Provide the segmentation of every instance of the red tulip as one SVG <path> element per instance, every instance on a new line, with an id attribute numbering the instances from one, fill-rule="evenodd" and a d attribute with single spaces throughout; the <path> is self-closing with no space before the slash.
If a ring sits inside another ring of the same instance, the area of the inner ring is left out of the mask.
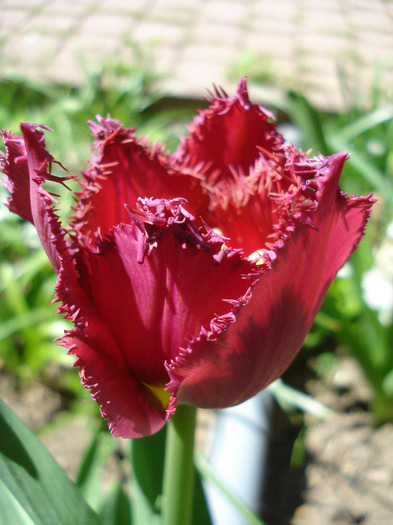
<path id="1" fill-rule="evenodd" d="M 56 198 L 44 189 L 44 180 L 66 182 L 50 174 L 54 158 L 46 151 L 42 126 L 21 124 L 22 137 L 2 133 L 7 152 L 2 159 L 9 194 L 8 208 L 34 224 L 44 248 L 58 276 L 55 299 L 61 303 L 59 311 L 75 324 L 60 341 L 76 359 L 82 382 L 97 402 L 114 436 L 139 437 L 157 432 L 180 403 L 209 408 L 227 407 L 243 402 L 280 376 L 297 354 L 334 277 L 360 241 L 373 202 L 370 196 L 357 198 L 342 193 L 337 184 L 348 153 L 310 158 L 282 138 L 266 110 L 250 103 L 243 78 L 233 99 L 217 91 L 209 108 L 199 113 L 174 155 L 135 137 L 134 130 L 123 128 L 118 121 L 98 117 L 98 123 L 89 123 L 96 138 L 94 157 L 80 180 L 81 188 L 66 231 L 61 225 L 53 205 Z"/>

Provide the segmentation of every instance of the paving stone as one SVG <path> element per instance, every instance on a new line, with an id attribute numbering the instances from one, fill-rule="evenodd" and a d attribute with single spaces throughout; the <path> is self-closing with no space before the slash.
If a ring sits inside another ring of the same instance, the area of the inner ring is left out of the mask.
<path id="1" fill-rule="evenodd" d="M 162 23 L 166 23 L 170 25 L 187 26 L 193 25 L 197 16 L 195 10 L 191 9 L 181 9 L 178 7 L 172 7 L 169 9 L 165 9 L 156 6 L 149 11 L 148 20 Z"/>
<path id="2" fill-rule="evenodd" d="M 193 11 L 197 10 L 200 11 L 201 7 L 201 0 L 188 0 L 185 3 L 184 0 L 155 0 L 152 8 L 150 11 L 154 9 L 159 10 L 171 10 L 175 9 L 189 11 Z"/>
<path id="3" fill-rule="evenodd" d="M 11 9 L 21 9 L 34 10 L 38 8 L 42 7 L 46 4 L 47 0 L 2 0 L 0 7 L 2 10 Z"/>
<path id="4" fill-rule="evenodd" d="M 155 4 L 155 0 L 98 0 L 96 8 L 96 12 L 103 12 L 117 14 L 122 14 L 133 15 L 137 18 L 146 17 L 149 15 L 150 11 Z"/>
<path id="5" fill-rule="evenodd" d="M 268 1 L 258 1 L 251 4 L 250 10 L 253 16 L 258 16 L 269 19 L 278 21 L 292 19 L 298 13 L 299 9 L 299 3 L 295 1 L 289 0 L 281 0 L 276 2 Z"/>
<path id="6" fill-rule="evenodd" d="M 106 9 L 110 8 L 116 11 L 120 9 L 122 10 L 131 12 L 136 11 L 145 11 L 147 14 L 157 1 L 153 0 L 102 0 L 96 1 L 99 5 L 100 9 Z"/>
<path id="7" fill-rule="evenodd" d="M 53 0 L 45 5 L 42 11 L 42 15 L 57 14 L 60 18 L 65 15 L 70 16 L 81 16 L 89 12 L 89 4 L 71 1 L 66 2 L 63 0 Z"/>
<path id="8" fill-rule="evenodd" d="M 340 11 L 344 6 L 349 4 L 350 0 L 345 0 L 344 2 L 341 0 L 330 0 L 326 1 L 316 0 L 302 0 L 301 4 L 301 8 L 305 11 L 313 11 L 317 12 L 322 10 L 326 11 L 330 10 L 331 11 Z"/>
<path id="9" fill-rule="evenodd" d="M 233 57 L 236 50 L 228 46 L 222 45 L 199 44 L 196 42 L 186 46 L 183 50 L 181 55 L 182 61 L 186 62 L 203 61 L 217 61 L 224 62 L 229 64 L 233 61 Z"/>
<path id="10" fill-rule="evenodd" d="M 258 50 L 258 55 L 266 55 L 272 57 L 289 57 L 293 56 L 293 39 L 291 35 L 279 35 L 272 33 L 263 33 L 258 35 L 251 33 L 245 40 L 245 48 L 249 50 Z"/>
<path id="11" fill-rule="evenodd" d="M 75 17 L 65 15 L 59 16 L 54 13 L 52 14 L 41 14 L 40 16 L 32 17 L 30 19 L 23 27 L 23 32 L 27 32 L 45 34 L 56 34 L 60 33 L 67 34 L 72 32 L 77 22 Z"/>
<path id="12" fill-rule="evenodd" d="M 382 13 L 384 10 L 384 0 L 372 0 L 370 3 L 370 0 L 352 0 L 348 3 L 350 4 L 351 12 L 355 12 L 359 10 L 363 10 L 375 13 Z"/>
<path id="13" fill-rule="evenodd" d="M 84 34 L 79 34 L 71 37 L 68 41 L 64 49 L 67 49 L 71 52 L 82 58 L 90 60 L 107 60 L 112 57 L 116 57 L 121 45 L 121 41 L 106 35 L 96 35 L 92 36 Z"/>
<path id="14" fill-rule="evenodd" d="M 269 34 L 273 34 L 276 36 L 283 36 L 284 38 L 295 34 L 296 30 L 293 23 L 290 19 L 284 19 L 280 20 L 259 15 L 255 15 L 249 20 L 247 24 L 247 28 L 244 28 L 244 32 L 246 36 L 251 36 L 260 37 L 267 33 Z"/>
<path id="15" fill-rule="evenodd" d="M 217 1 L 213 0 L 202 7 L 202 17 L 209 21 L 213 21 L 222 24 L 230 23 L 235 24 L 240 24 L 247 18 L 248 10 L 248 3 L 244 3 L 224 1 Z"/>
<path id="16" fill-rule="evenodd" d="M 7 41 L 2 47 L 2 57 L 5 62 L 15 62 L 14 66 L 18 64 L 21 68 L 21 74 L 23 71 L 25 65 L 35 66 L 38 67 L 47 61 L 52 60 L 55 53 L 61 43 L 61 40 L 53 36 L 49 36 L 38 34 L 27 34 L 25 35 L 19 35 Z"/>
<path id="17" fill-rule="evenodd" d="M 74 5 L 74 4 L 86 6 L 94 12 L 94 8 L 99 6 L 101 0 L 67 0 L 67 4 Z"/>
<path id="18" fill-rule="evenodd" d="M 379 0 L 266 0 L 127 0 L 0 0 L 2 41 L 1 54 L 4 63 L 3 72 L 12 70 L 26 75 L 45 74 L 54 79 L 66 78 L 71 82 L 82 82 L 78 62 L 82 56 L 90 65 L 105 60 L 129 60 L 123 43 L 128 39 L 143 47 L 153 45 L 153 57 L 163 75 L 170 78 L 164 88 L 188 96 L 204 94 L 204 85 L 214 82 L 227 85 L 228 74 L 238 70 L 246 56 L 256 56 L 254 69 L 266 67 L 271 80 L 308 87 L 310 77 L 301 78 L 317 70 L 321 100 L 326 97 L 325 86 L 335 94 L 333 86 L 339 85 L 337 68 L 327 65 L 337 61 L 347 70 L 349 76 L 360 75 L 368 91 L 378 70 L 389 65 L 393 60 L 393 1 Z M 317 89 L 313 83 L 311 96 L 316 97 Z M 337 98 L 337 107 L 342 106 L 342 101 Z"/>
<path id="19" fill-rule="evenodd" d="M 316 107 L 322 108 L 328 112 L 344 111 L 348 109 L 345 103 L 341 87 L 335 82 L 322 90 L 320 85 L 313 87 L 307 84 L 302 91 L 300 86 L 300 91 L 306 93 L 309 100 Z"/>
<path id="20" fill-rule="evenodd" d="M 157 49 L 154 59 L 154 71 L 160 74 L 167 75 L 171 75 L 174 70 L 176 70 L 179 58 L 179 51 L 172 46 L 160 45 Z"/>
<path id="21" fill-rule="evenodd" d="M 383 62 L 390 63 L 393 67 L 393 43 L 387 34 L 385 39 L 382 35 L 371 35 L 368 39 L 363 35 L 361 40 L 357 44 L 357 50 L 360 60 L 364 63 L 377 66 L 377 65 Z"/>
<path id="22" fill-rule="evenodd" d="M 167 44 L 176 45 L 176 46 L 182 43 L 186 37 L 186 33 L 185 29 L 182 25 L 166 24 L 162 22 L 150 21 L 142 21 L 133 34 L 135 41 L 143 44 L 150 43 L 158 43 L 162 42 Z"/>
<path id="23" fill-rule="evenodd" d="M 105 37 L 114 37 L 120 41 L 124 34 L 128 33 L 135 28 L 135 22 L 132 18 L 119 15 L 113 15 L 97 13 L 89 16 L 83 22 L 79 29 L 79 32 L 87 37 L 95 37 L 102 35 Z"/>
<path id="24" fill-rule="evenodd" d="M 227 25 L 217 25 L 213 23 L 202 20 L 201 22 L 197 22 L 189 36 L 190 41 L 195 42 L 199 42 L 204 45 L 209 44 L 207 45 L 221 44 L 231 46 L 239 44 L 241 41 L 242 34 L 239 27 Z"/>
<path id="25" fill-rule="evenodd" d="M 166 84 L 176 96 L 184 96 L 187 94 L 192 97 L 200 98 L 207 95 L 207 91 L 212 89 L 214 84 L 225 88 L 229 93 L 234 91 L 234 84 L 231 89 L 229 82 L 222 82 L 226 77 L 227 69 L 221 62 L 218 68 L 214 61 L 209 62 L 205 61 L 196 61 L 193 63 L 181 62 L 178 67 L 176 77 L 171 79 Z"/>
<path id="26" fill-rule="evenodd" d="M 371 29 L 375 29 L 379 31 L 384 32 L 391 33 L 393 29 L 393 25 L 392 22 L 385 12 L 378 13 L 378 12 L 366 10 L 355 10 L 350 14 L 349 21 L 354 25 L 357 30 Z"/>
<path id="27" fill-rule="evenodd" d="M 304 55 L 329 55 L 335 58 L 348 49 L 348 39 L 340 35 L 328 36 L 315 33 L 298 35 L 297 43 L 304 51 Z"/>
<path id="28" fill-rule="evenodd" d="M 13 10 L 9 9 L 3 11 L 0 20 L 0 26 L 3 36 L 8 33 L 13 33 L 17 29 L 21 28 L 29 19 L 29 16 L 26 10 L 18 9 Z"/>
<path id="29" fill-rule="evenodd" d="M 348 28 L 348 21 L 342 12 L 339 11 L 325 10 L 316 11 L 308 11 L 303 15 L 302 24 L 301 22 L 302 29 L 301 34 L 310 32 L 314 33 L 318 33 L 322 36 L 327 35 L 333 36 L 338 33 L 345 33 Z M 332 31 L 333 27 L 335 31 Z"/>
<path id="30" fill-rule="evenodd" d="M 52 79 L 56 83 L 68 85 L 79 84 L 83 83 L 86 79 L 86 71 L 88 60 L 81 51 L 79 46 L 75 45 L 75 48 L 67 45 L 64 49 L 61 49 L 59 53 L 56 54 L 56 62 L 62 64 L 62 68 L 50 68 L 50 70 L 48 65 L 44 70 L 43 73 L 46 78 Z"/>

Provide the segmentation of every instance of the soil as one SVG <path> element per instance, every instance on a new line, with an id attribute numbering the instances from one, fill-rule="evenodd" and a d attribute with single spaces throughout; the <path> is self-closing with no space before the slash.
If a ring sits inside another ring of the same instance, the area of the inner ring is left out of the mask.
<path id="1" fill-rule="evenodd" d="M 367 383 L 355 361 L 349 358 L 340 358 L 333 372 L 324 380 L 310 383 L 308 387 L 313 396 L 334 410 L 336 414 L 324 422 L 307 416 L 304 436 L 306 448 L 305 461 L 301 468 L 287 469 L 297 431 L 290 425 L 283 428 L 282 421 L 275 425 L 278 436 L 272 449 L 268 475 L 267 492 L 264 496 L 265 506 L 263 515 L 268 525 L 326 525 L 330 524 L 345 525 L 361 524 L 368 525 L 386 525 L 393 522 L 393 423 L 387 423 L 379 427 L 375 426 L 371 415 L 367 410 L 372 395 Z M 75 478 L 82 456 L 93 434 L 85 416 L 66 418 L 61 394 L 37 382 L 26 389 L 20 389 L 13 378 L 3 373 L 0 377 L 0 396 L 33 430 L 41 429 L 50 422 L 46 431 L 40 433 L 40 438 L 71 478 Z M 202 419 L 204 426 L 208 418 Z"/>
<path id="2" fill-rule="evenodd" d="M 375 426 L 372 415 L 366 411 L 373 395 L 356 361 L 344 357 L 338 361 L 336 368 L 327 380 L 309 386 L 313 396 L 335 410 L 336 414 L 324 422 L 312 421 L 309 417 L 306 434 L 306 448 L 308 457 L 305 472 L 305 489 L 303 495 L 304 503 L 297 508 L 291 521 L 291 525 L 326 525 L 330 524 L 345 525 L 361 524 L 366 525 L 385 525 L 393 523 L 393 423 L 389 422 L 379 427 Z"/>

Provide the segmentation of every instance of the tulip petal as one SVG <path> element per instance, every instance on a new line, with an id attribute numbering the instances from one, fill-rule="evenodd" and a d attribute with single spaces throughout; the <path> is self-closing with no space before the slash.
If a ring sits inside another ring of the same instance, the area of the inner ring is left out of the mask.
<path id="1" fill-rule="evenodd" d="M 165 394 L 164 389 L 169 379 L 164 362 L 176 359 L 181 347 L 187 345 L 187 340 L 198 335 L 201 329 L 218 335 L 233 321 L 239 298 L 247 295 L 251 278 L 256 279 L 258 274 L 253 272 L 255 264 L 243 258 L 238 250 L 230 250 L 223 245 L 223 239 L 210 230 L 201 233 L 194 227 L 190 216 L 178 202 L 159 200 L 145 199 L 139 209 L 131 213 L 131 224 L 121 224 L 113 229 L 112 234 L 98 244 L 97 249 L 83 250 L 84 264 L 87 272 L 78 280 L 86 296 L 81 293 L 72 299 L 76 285 L 70 284 L 61 275 L 58 297 L 64 304 L 61 309 L 78 325 L 78 318 L 83 319 L 83 326 L 65 338 L 64 343 L 78 358 L 76 365 L 81 367 L 82 380 L 100 405 L 103 415 L 109 418 L 111 431 L 124 437 L 134 437 L 139 432 L 144 436 L 157 430 L 157 422 L 151 423 L 154 416 L 161 425 L 165 407 L 151 394 L 159 389 Z M 147 243 L 144 257 L 140 256 L 140 246 Z M 141 426 L 144 420 L 148 421 L 151 428 Z M 136 390 L 131 399 L 129 389 Z M 146 401 L 146 388 L 150 395 Z M 126 411 L 124 404 L 126 398 L 128 406 Z M 156 407 L 150 402 L 154 398 Z M 172 404 L 168 412 L 174 409 Z"/>
<path id="2" fill-rule="evenodd" d="M 6 154 L 0 153 L 0 158 L 2 171 L 7 176 L 2 180 L 4 186 L 11 195 L 7 198 L 6 204 L 10 211 L 17 214 L 24 219 L 33 223 L 33 219 L 31 211 L 30 196 L 30 185 L 29 172 L 26 160 L 26 152 L 24 142 L 22 137 L 4 132 L 2 136 L 3 141 L 6 148 Z"/>
<path id="3" fill-rule="evenodd" d="M 276 257 L 269 270 L 263 273 L 253 288 L 251 298 L 239 310 L 237 320 L 223 335 L 215 340 L 209 340 L 209 334 L 202 333 L 188 344 L 181 358 L 168 364 L 168 372 L 171 379 L 168 390 L 178 402 L 209 408 L 217 408 L 235 405 L 249 398 L 280 376 L 289 365 L 302 345 L 317 312 L 338 269 L 343 265 L 357 245 L 363 233 L 373 202 L 372 197 L 351 198 L 342 194 L 337 185 L 343 164 L 347 156 L 344 152 L 329 159 L 320 159 L 318 169 L 318 206 L 311 216 L 317 228 L 312 228 L 299 219 L 295 230 L 283 247 L 276 249 Z"/>
<path id="4" fill-rule="evenodd" d="M 283 137 L 278 133 L 274 124 L 268 121 L 274 118 L 272 114 L 260 106 L 251 103 L 248 96 L 245 76 L 239 83 L 237 91 L 234 97 L 228 97 L 225 92 L 216 91 L 209 108 L 200 112 L 189 127 L 189 136 L 182 139 L 180 146 L 173 157 L 178 164 L 180 169 L 188 173 L 193 173 L 202 171 L 206 179 L 205 186 L 209 189 L 227 177 L 232 178 L 231 169 L 247 175 L 259 157 L 261 147 L 270 151 L 278 151 L 284 142 Z"/>
<path id="5" fill-rule="evenodd" d="M 170 159 L 162 147 L 157 145 L 149 146 L 146 140 L 136 139 L 134 129 L 124 129 L 118 121 L 98 117 L 99 124 L 89 123 L 97 139 L 93 148 L 96 152 L 87 171 L 83 172 L 84 178 L 78 180 L 83 190 L 78 194 L 79 200 L 74 209 L 75 213 L 71 221 L 74 228 L 80 235 L 93 239 L 97 234 L 102 237 L 115 225 L 128 221 L 128 214 L 124 206 L 125 203 L 133 209 L 136 205 L 138 197 L 155 197 L 171 199 L 180 196 L 185 198 L 191 203 L 203 199 L 198 179 L 173 172 L 170 165 Z M 198 205 L 203 207 L 203 201 Z"/>
<path id="6" fill-rule="evenodd" d="M 43 189 L 42 183 L 48 180 L 63 184 L 67 177 L 56 177 L 51 174 L 51 167 L 55 160 L 46 150 L 43 129 L 50 130 L 46 126 L 24 123 L 21 127 L 23 137 L 16 136 L 4 133 L 3 138 L 7 153 L 3 160 L 3 170 L 7 177 L 4 185 L 10 192 L 8 203 L 9 209 L 23 218 L 32 222 L 35 226 L 41 242 L 54 269 L 58 272 L 60 267 L 60 252 L 65 249 L 64 238 L 64 232 L 61 228 L 59 220 L 52 207 L 55 197 Z"/>
<path id="7" fill-rule="evenodd" d="M 66 347 L 69 353 L 77 356 L 74 366 L 78 366 L 82 384 L 89 390 L 93 399 L 98 403 L 102 416 L 109 420 L 109 428 L 115 437 L 135 438 L 153 434 L 162 428 L 166 422 L 165 415 L 165 408 L 160 401 L 149 388 L 137 381 L 128 367 L 113 335 L 108 327 L 77 282 L 64 274 L 58 283 L 57 300 L 64 302 L 59 309 L 59 313 L 64 313 L 77 326 L 60 339 L 60 344 Z"/>
<path id="8" fill-rule="evenodd" d="M 271 247 L 280 239 L 282 232 L 276 231 L 283 199 L 288 197 L 291 192 L 299 193 L 299 177 L 293 172 L 304 171 L 301 177 L 304 181 L 314 178 L 315 168 L 304 153 L 298 151 L 290 144 L 286 143 L 274 124 L 268 120 L 274 117 L 263 108 L 249 101 L 245 77 L 240 82 L 235 96 L 231 98 L 218 92 L 207 110 L 201 112 L 189 128 L 189 137 L 184 139 L 173 158 L 178 170 L 200 177 L 202 189 L 209 198 L 208 206 L 194 211 L 195 215 L 201 215 L 213 227 L 219 228 L 223 235 L 230 238 L 232 247 L 242 249 L 247 256 L 264 247 Z"/>

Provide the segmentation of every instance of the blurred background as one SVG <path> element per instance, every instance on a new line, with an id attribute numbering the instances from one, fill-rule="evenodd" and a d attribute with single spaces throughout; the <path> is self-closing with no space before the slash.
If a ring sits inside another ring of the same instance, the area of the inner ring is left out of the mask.
<path id="1" fill-rule="evenodd" d="M 91 138 L 86 122 L 97 114 L 110 115 L 153 141 L 164 141 L 172 151 L 197 110 L 206 106 L 203 99 L 216 84 L 232 95 L 241 76 L 247 75 L 250 98 L 272 110 L 286 139 L 315 154 L 347 150 L 351 157 L 344 169 L 340 187 L 346 192 L 366 195 L 372 191 L 378 200 L 363 243 L 336 279 L 301 353 L 283 378 L 269 390 L 268 424 L 264 428 L 267 444 L 263 488 L 257 510 L 269 524 L 353 523 L 382 524 L 393 522 L 393 348 L 393 0 L 67 0 L 0 0 L 0 128 L 18 133 L 19 121 L 31 121 L 48 125 L 56 132 L 46 136 L 49 149 L 73 175 L 87 166 Z M 105 485 L 122 478 L 128 452 L 120 440 L 110 439 L 88 394 L 81 388 L 71 360 L 52 341 L 68 327 L 51 306 L 55 277 L 32 227 L 0 207 L 0 396 L 33 428 L 78 485 L 90 503 L 105 515 L 107 525 L 113 524 L 96 489 L 105 471 Z M 200 447 L 206 449 L 220 418 L 216 413 L 202 413 Z M 328 411 L 336 413 L 333 419 L 325 420 Z M 1 187 L 0 196 L 3 202 L 7 193 Z"/>

